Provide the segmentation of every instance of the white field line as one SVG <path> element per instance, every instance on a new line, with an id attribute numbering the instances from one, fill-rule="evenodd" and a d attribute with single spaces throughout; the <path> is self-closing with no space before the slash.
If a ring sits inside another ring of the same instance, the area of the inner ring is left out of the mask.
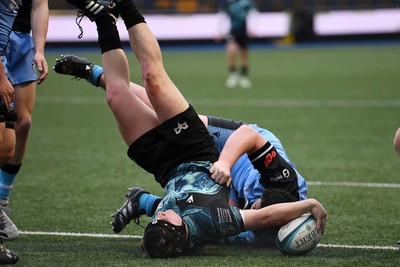
<path id="1" fill-rule="evenodd" d="M 347 245 L 329 244 L 318 244 L 317 247 L 334 248 L 356 249 L 375 250 L 400 250 L 398 247 L 394 246 L 379 246 L 361 245 Z"/>
<path id="2" fill-rule="evenodd" d="M 143 236 L 135 235 L 127 235 L 105 234 L 83 233 L 54 232 L 31 231 L 20 231 L 20 234 L 25 235 L 48 236 L 56 236 L 79 237 L 83 237 L 106 238 L 124 238 L 141 239 Z M 317 247 L 334 248 L 356 249 L 375 250 L 398 250 L 398 248 L 394 246 L 381 246 L 359 245 L 350 245 L 328 244 L 318 244 Z"/>
<path id="3" fill-rule="evenodd" d="M 351 100 L 329 99 L 320 100 L 312 99 L 217 99 L 189 98 L 188 101 L 194 105 L 205 106 L 228 106 L 244 107 L 248 106 L 265 107 L 316 107 L 323 108 L 325 107 L 332 108 L 400 108 L 400 100 Z M 95 96 L 92 97 L 84 96 L 41 96 L 36 99 L 37 104 L 86 104 L 105 104 L 105 97 Z"/>
<path id="4" fill-rule="evenodd" d="M 400 184 L 394 183 L 375 183 L 355 182 L 332 182 L 312 181 L 307 181 L 308 186 L 309 185 L 316 186 L 336 186 L 355 187 L 363 187 L 382 188 L 400 188 Z"/>
<path id="5" fill-rule="evenodd" d="M 84 233 L 80 233 L 60 232 L 53 232 L 33 231 L 19 231 L 20 234 L 25 235 L 29 235 L 50 236 L 58 236 L 79 237 L 88 237 L 109 238 L 127 238 L 138 239 L 142 238 L 142 236 L 136 235 L 126 235 L 108 234 L 104 234 Z"/>
<path id="6" fill-rule="evenodd" d="M 82 233 L 56 232 L 30 231 L 20 231 L 20 234 L 25 235 L 61 236 L 76 237 L 86 237 L 109 238 L 126 238 L 139 239 L 143 236 L 135 235 L 128 235 L 106 234 Z M 364 187 L 389 188 L 400 188 L 400 184 L 378 183 L 366 183 L 344 182 L 325 182 L 313 181 L 308 183 L 309 185 L 318 186 L 341 186 Z M 355 249 L 376 250 L 398 250 L 399 248 L 392 246 L 382 246 L 360 245 L 350 245 L 328 244 L 318 244 L 318 247 L 335 248 Z"/>

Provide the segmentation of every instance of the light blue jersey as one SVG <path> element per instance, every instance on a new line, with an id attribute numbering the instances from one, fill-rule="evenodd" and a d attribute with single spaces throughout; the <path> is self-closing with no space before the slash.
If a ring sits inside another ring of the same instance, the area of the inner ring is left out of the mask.
<path id="1" fill-rule="evenodd" d="M 17 15 L 18 6 L 17 6 L 15 1 L 5 0 L 0 0 L 0 56 L 4 52 L 8 44 L 10 32 L 11 32 L 14 21 Z"/>
<path id="2" fill-rule="evenodd" d="M 249 208 L 258 198 L 260 198 L 265 190 L 264 186 L 260 184 L 260 174 L 254 167 L 246 154 L 238 159 L 231 170 L 231 177 L 232 181 L 231 192 L 231 198 L 235 199 L 234 196 L 245 200 L 245 208 Z M 297 170 L 293 163 L 289 159 L 281 142 L 273 133 L 265 129 L 259 127 L 255 124 L 250 124 L 250 126 L 256 130 L 268 141 L 273 145 L 282 158 L 284 158 L 294 169 L 297 175 L 298 191 L 300 200 L 306 199 L 308 188 L 305 180 Z M 230 135 L 236 130 L 219 127 L 209 125 L 208 129 L 212 136 L 213 136 L 218 150 L 221 151 Z"/>

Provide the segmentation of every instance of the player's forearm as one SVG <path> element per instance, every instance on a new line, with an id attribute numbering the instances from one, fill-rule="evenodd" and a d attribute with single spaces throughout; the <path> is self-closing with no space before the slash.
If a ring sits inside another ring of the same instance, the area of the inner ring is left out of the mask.
<path id="1" fill-rule="evenodd" d="M 0 81 L 5 80 L 3 79 L 8 79 L 6 78 L 5 69 L 3 63 L 1 60 L 1 55 L 0 57 Z"/>
<path id="2" fill-rule="evenodd" d="M 0 82 L 2 85 L 6 85 L 8 86 L 10 84 L 8 79 L 6 75 L 5 68 L 3 62 L 1 60 L 1 55 L 0 57 Z"/>
<path id="3" fill-rule="evenodd" d="M 251 230 L 256 230 L 258 229 L 272 226 L 283 225 L 307 212 L 319 207 L 319 202 L 314 199 L 307 199 L 305 200 L 287 203 L 282 203 L 269 206 L 263 208 L 258 210 L 243 210 L 242 212 L 245 217 L 245 225 L 246 229 Z"/>
<path id="4" fill-rule="evenodd" d="M 231 135 L 227 140 L 220 154 L 219 161 L 224 162 L 232 168 L 233 165 L 239 157 L 246 153 L 250 154 L 258 149 L 258 141 L 257 137 L 258 133 L 252 128 L 246 125 L 243 125 L 234 132 Z M 265 139 L 263 142 L 265 143 Z"/>
<path id="5" fill-rule="evenodd" d="M 35 53 L 44 53 L 44 49 L 47 35 L 49 15 L 48 2 L 47 0 L 37 0 L 33 2 L 31 14 L 32 36 L 34 44 Z"/>

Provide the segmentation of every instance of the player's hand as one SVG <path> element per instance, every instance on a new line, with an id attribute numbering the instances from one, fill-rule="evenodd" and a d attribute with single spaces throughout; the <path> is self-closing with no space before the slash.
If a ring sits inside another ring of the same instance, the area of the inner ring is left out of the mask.
<path id="1" fill-rule="evenodd" d="M 7 78 L 0 80 L 0 97 L 4 106 L 5 106 L 5 110 L 9 110 L 10 108 L 10 103 L 12 102 L 14 95 L 14 89 L 10 82 L 9 82 Z"/>
<path id="2" fill-rule="evenodd" d="M 48 67 L 47 62 L 45 58 L 43 53 L 36 53 L 34 59 L 35 64 L 38 72 L 39 73 L 37 81 L 38 84 L 41 84 L 46 78 L 48 74 Z"/>
<path id="3" fill-rule="evenodd" d="M 317 222 L 317 231 L 322 233 L 323 235 L 325 229 L 327 213 L 325 209 L 322 205 L 321 203 L 314 199 L 312 199 L 314 202 L 313 208 L 311 210 L 312 215 L 313 215 Z"/>
<path id="4" fill-rule="evenodd" d="M 225 184 L 228 186 L 229 186 L 231 182 L 230 169 L 227 165 L 220 161 L 216 161 L 212 166 L 210 169 L 211 178 L 215 180 L 215 182 L 216 182 L 220 184 Z"/>

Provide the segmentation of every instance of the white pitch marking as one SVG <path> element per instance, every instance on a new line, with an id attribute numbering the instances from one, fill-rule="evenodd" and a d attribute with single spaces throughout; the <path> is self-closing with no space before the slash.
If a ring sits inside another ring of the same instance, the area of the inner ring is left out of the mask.
<path id="1" fill-rule="evenodd" d="M 358 249 L 383 250 L 398 250 L 400 249 L 394 246 L 379 246 L 361 245 L 348 245 L 330 244 L 318 244 L 317 247 L 336 248 L 354 249 Z"/>
<path id="2" fill-rule="evenodd" d="M 142 236 L 134 235 L 125 235 L 109 234 L 105 234 L 85 233 L 80 233 L 60 232 L 53 232 L 33 231 L 19 231 L 20 234 L 27 235 L 36 235 L 59 236 L 80 237 L 86 237 L 115 238 L 129 238 L 138 239 L 142 238 Z"/>
<path id="3" fill-rule="evenodd" d="M 106 234 L 84 233 L 80 233 L 58 232 L 53 232 L 33 231 L 20 231 L 20 234 L 25 235 L 30 235 L 57 236 L 80 237 L 84 237 L 107 238 L 124 238 L 141 239 L 143 236 L 135 235 L 126 235 Z M 394 246 L 382 246 L 360 245 L 351 245 L 329 244 L 318 244 L 317 247 L 336 248 L 354 249 L 387 250 L 398 250 L 398 248 Z"/>
<path id="4" fill-rule="evenodd" d="M 312 181 L 307 181 L 308 186 L 309 185 L 318 186 L 337 186 L 356 187 L 365 187 L 384 188 L 400 188 L 400 184 L 394 183 L 375 183 L 355 182 L 332 182 Z"/>

